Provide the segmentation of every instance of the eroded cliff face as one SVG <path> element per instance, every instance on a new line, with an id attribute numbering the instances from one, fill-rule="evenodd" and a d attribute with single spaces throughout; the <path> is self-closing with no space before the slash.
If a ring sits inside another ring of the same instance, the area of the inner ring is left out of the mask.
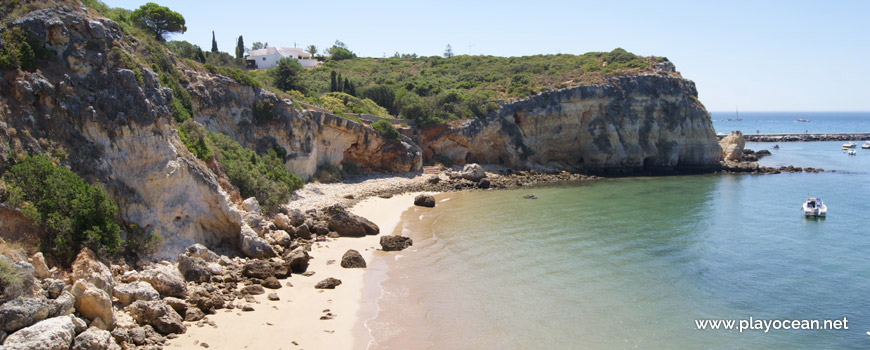
<path id="1" fill-rule="evenodd" d="M 349 162 L 373 171 L 386 172 L 401 172 L 416 171 L 422 168 L 421 149 L 412 143 L 386 140 L 371 128 L 341 117 L 315 111 L 295 109 L 291 101 L 280 99 L 270 92 L 243 85 L 222 76 L 205 74 L 190 70 L 185 70 L 190 82 L 187 88 L 191 93 L 195 120 L 211 131 L 227 134 L 245 146 L 262 152 L 278 144 L 289 152 L 286 161 L 288 169 L 305 178 L 311 176 L 321 164 L 329 164 L 341 167 L 341 162 Z M 252 106 L 257 102 L 272 106 L 272 119 L 259 120 L 253 116 Z"/>
<path id="2" fill-rule="evenodd" d="M 41 63 L 37 72 L 5 71 L 0 78 L 0 171 L 14 162 L 11 158 L 25 154 L 50 154 L 88 181 L 103 187 L 119 208 L 120 219 L 158 233 L 163 237 L 164 247 L 156 254 L 156 258 L 173 258 L 191 243 L 218 244 L 222 242 L 237 244 L 242 226 L 242 211 L 221 186 L 219 176 L 187 150 L 177 135 L 169 107 L 172 96 L 171 90 L 160 85 L 157 75 L 145 65 L 136 63 L 139 74 L 118 60 L 118 51 L 132 55 L 136 39 L 124 36 L 116 22 L 87 13 L 83 8 L 58 7 L 31 12 L 12 24 L 45 44 L 52 56 Z M 289 101 L 280 101 L 271 93 L 241 85 L 225 77 L 186 69 L 190 81 L 183 84 L 193 96 L 194 118 L 212 131 L 226 133 L 241 144 L 261 151 L 276 144 L 288 150 L 287 168 L 303 176 L 311 175 L 319 164 L 347 161 L 378 171 L 409 171 L 421 168 L 421 150 L 407 143 L 385 140 L 370 128 L 334 116 L 295 110 Z M 257 123 L 250 109 L 258 99 L 274 104 L 273 117 Z"/>
<path id="3" fill-rule="evenodd" d="M 427 130 L 422 135 L 425 160 L 435 162 L 448 158 L 455 164 L 475 163 L 496 164 L 514 168 L 538 168 L 610 173 L 693 171 L 701 171 L 716 168 L 722 157 L 711 121 L 704 107 L 697 99 L 697 92 L 693 82 L 666 74 L 610 78 L 605 84 L 581 86 L 545 93 L 504 106 L 498 111 L 487 117 Z"/>

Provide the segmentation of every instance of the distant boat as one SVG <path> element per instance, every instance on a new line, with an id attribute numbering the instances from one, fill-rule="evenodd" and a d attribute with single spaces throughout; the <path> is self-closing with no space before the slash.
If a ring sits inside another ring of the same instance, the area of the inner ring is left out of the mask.
<path id="1" fill-rule="evenodd" d="M 821 198 L 808 198 L 806 202 L 802 205 L 802 209 L 805 217 L 825 217 L 826 215 L 827 209 L 826 205 L 822 202 Z"/>
<path id="2" fill-rule="evenodd" d="M 866 141 L 862 146 L 862 149 L 870 149 L 870 141 Z"/>
<path id="3" fill-rule="evenodd" d="M 777 145 L 779 144 L 775 145 L 774 144 L 773 149 L 777 149 L 777 151 L 780 147 Z"/>
<path id="4" fill-rule="evenodd" d="M 855 149 L 852 149 L 848 151 L 848 155 L 856 155 L 857 153 Z"/>
<path id="5" fill-rule="evenodd" d="M 843 149 L 854 148 L 858 147 L 856 146 L 858 145 L 851 141 L 848 142 L 842 145 Z"/>
<path id="6" fill-rule="evenodd" d="M 742 121 L 742 120 L 739 116 L 739 111 L 737 108 L 735 111 L 735 118 L 730 118 L 726 120 L 730 121 Z"/>
<path id="7" fill-rule="evenodd" d="M 798 119 L 795 121 L 800 122 L 810 122 L 810 120 L 801 118 L 802 119 Z"/>

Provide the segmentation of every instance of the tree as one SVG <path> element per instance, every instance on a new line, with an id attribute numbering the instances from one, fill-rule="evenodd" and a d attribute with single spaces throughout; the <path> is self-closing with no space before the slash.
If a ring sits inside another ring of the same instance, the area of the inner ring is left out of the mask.
<path id="1" fill-rule="evenodd" d="M 237 60 L 243 58 L 245 50 L 244 42 L 243 40 L 243 36 L 240 35 L 237 42 L 237 46 L 235 52 Z"/>
<path id="2" fill-rule="evenodd" d="M 211 51 L 212 53 L 216 53 L 219 52 L 218 47 L 216 40 L 214 31 L 211 33 L 213 34 Z"/>
<path id="3" fill-rule="evenodd" d="M 306 49 L 313 57 L 317 52 L 317 48 L 316 46 L 312 44 L 313 45 L 309 45 Z"/>
<path id="4" fill-rule="evenodd" d="M 454 56 L 454 54 L 452 50 L 452 46 L 449 44 L 448 44 L 443 55 L 445 58 L 449 58 Z"/>
<path id="5" fill-rule="evenodd" d="M 261 42 L 254 42 L 252 45 L 251 50 L 257 50 L 265 48 L 268 45 Z"/>
<path id="6" fill-rule="evenodd" d="M 299 73 L 303 67 L 301 65 L 295 58 L 288 57 L 278 60 L 276 68 L 269 71 L 272 76 L 274 86 L 284 91 L 295 90 L 301 90 L 299 83 Z"/>
<path id="7" fill-rule="evenodd" d="M 326 51 L 330 56 L 331 60 L 339 60 L 350 59 L 356 57 L 354 53 L 348 49 L 346 44 L 338 40 L 336 40 L 335 44 Z"/>
<path id="8" fill-rule="evenodd" d="M 333 70 L 330 75 L 331 79 L 330 84 L 330 92 L 334 92 L 338 90 L 337 85 L 337 75 L 335 71 Z"/>
<path id="9" fill-rule="evenodd" d="M 336 90 L 333 92 L 343 92 L 343 80 L 340 72 L 339 74 L 338 72 L 336 82 Z"/>
<path id="10" fill-rule="evenodd" d="M 171 33 L 183 33 L 186 31 L 185 20 L 182 15 L 167 8 L 154 3 L 149 2 L 131 13 L 131 18 L 133 22 L 154 34 L 157 40 L 161 41 L 165 41 L 165 35 Z"/>

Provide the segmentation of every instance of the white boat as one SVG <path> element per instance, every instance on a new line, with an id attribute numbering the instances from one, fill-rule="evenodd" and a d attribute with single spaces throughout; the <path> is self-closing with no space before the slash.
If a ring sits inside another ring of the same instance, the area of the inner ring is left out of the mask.
<path id="1" fill-rule="evenodd" d="M 857 146 L 858 145 L 851 141 L 850 141 L 842 145 L 842 147 L 845 149 L 848 148 L 856 148 Z"/>
<path id="2" fill-rule="evenodd" d="M 802 209 L 805 217 L 826 217 L 827 207 L 820 198 L 808 198 L 806 202 L 802 205 Z"/>
<path id="3" fill-rule="evenodd" d="M 855 149 L 852 149 L 848 151 L 848 155 L 856 155 L 857 153 Z"/>
<path id="4" fill-rule="evenodd" d="M 866 141 L 862 146 L 862 149 L 870 149 L 870 141 Z"/>

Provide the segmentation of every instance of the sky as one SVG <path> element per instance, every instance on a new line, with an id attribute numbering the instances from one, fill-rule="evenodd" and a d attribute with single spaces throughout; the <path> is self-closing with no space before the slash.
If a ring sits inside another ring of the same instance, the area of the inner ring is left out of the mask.
<path id="1" fill-rule="evenodd" d="M 608 51 L 620 47 L 639 55 L 664 56 L 673 62 L 684 77 L 696 83 L 700 99 L 710 111 L 846 111 L 870 111 L 870 96 L 867 81 L 870 70 L 870 1 L 769 1 L 765 0 L 701 1 L 630 1 L 453 1 L 331 1 L 327 0 L 289 1 L 284 0 L 230 1 L 150 0 L 182 14 L 186 18 L 187 32 L 170 36 L 169 40 L 185 40 L 209 50 L 214 30 L 220 51 L 234 53 L 237 38 L 242 35 L 247 46 L 257 41 L 278 47 L 306 47 L 313 44 L 322 52 L 339 39 L 359 56 L 374 57 L 390 56 L 397 52 L 424 56 L 441 55 L 449 43 L 454 54 L 510 56 L 563 53 L 580 54 L 592 51 Z M 108 6 L 135 9 L 149 1 L 143 0 L 103 0 Z"/>

